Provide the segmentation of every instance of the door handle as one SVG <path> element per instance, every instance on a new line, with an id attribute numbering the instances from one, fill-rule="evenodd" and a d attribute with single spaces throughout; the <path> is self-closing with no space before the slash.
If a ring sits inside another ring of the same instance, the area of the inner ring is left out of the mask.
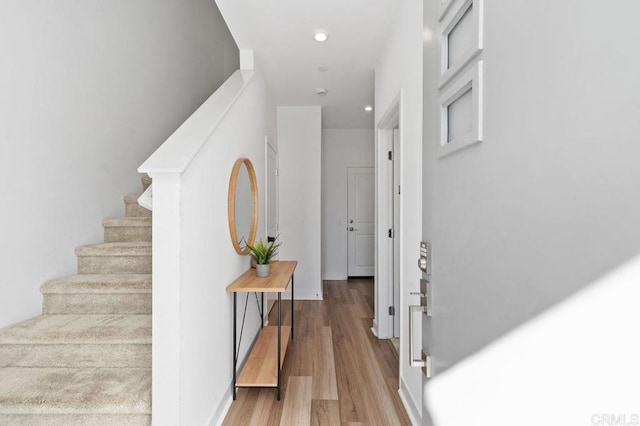
<path id="1" fill-rule="evenodd" d="M 357 231 L 358 229 L 353 227 L 349 227 L 349 231 L 354 232 L 352 231 Z"/>
<path id="2" fill-rule="evenodd" d="M 426 313 L 426 306 L 416 305 L 410 305 L 409 308 L 409 351 L 410 363 L 409 363 L 411 367 L 427 367 L 426 358 L 422 357 L 422 355 L 420 359 L 414 359 L 414 325 L 413 327 L 414 319 L 414 313 L 419 312 Z"/>

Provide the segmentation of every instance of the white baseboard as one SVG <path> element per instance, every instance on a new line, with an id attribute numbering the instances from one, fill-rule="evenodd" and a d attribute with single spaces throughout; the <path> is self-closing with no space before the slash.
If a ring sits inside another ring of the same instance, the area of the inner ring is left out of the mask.
<path id="1" fill-rule="evenodd" d="M 348 277 L 346 273 L 342 272 L 328 272 L 322 274 L 322 280 L 327 281 L 338 281 L 347 280 Z"/>
<path id="2" fill-rule="evenodd" d="M 232 382 L 229 382 L 228 386 L 228 390 L 223 396 L 219 402 L 216 410 L 210 419 L 208 423 L 209 426 L 221 426 L 232 404 L 233 400 L 231 392 Z"/>
<path id="3" fill-rule="evenodd" d="M 221 426 L 233 402 L 232 391 L 233 380 L 230 380 L 222 397 L 218 402 L 217 407 L 214 413 L 211 417 L 208 423 L 209 426 Z M 241 371 L 259 335 L 259 329 L 253 338 L 251 343 L 242 358 L 238 360 L 238 371 Z"/>
<path id="4" fill-rule="evenodd" d="M 294 293 L 295 300 L 311 300 L 309 301 L 318 300 L 323 300 L 322 295 L 320 292 L 316 297 L 316 293 L 312 292 L 298 292 L 297 289 Z M 282 295 L 282 300 L 286 300 L 290 301 L 291 299 L 291 293 L 289 292 L 288 294 L 284 293 Z"/>
<path id="5" fill-rule="evenodd" d="M 378 328 L 377 321 L 378 320 L 374 319 L 372 325 L 371 330 L 374 336 L 378 337 Z"/>
<path id="6" fill-rule="evenodd" d="M 413 399 L 406 385 L 402 379 L 400 379 L 400 388 L 398 391 L 400 398 L 411 421 L 413 426 L 420 426 L 422 423 L 422 410 L 415 406 Z"/>

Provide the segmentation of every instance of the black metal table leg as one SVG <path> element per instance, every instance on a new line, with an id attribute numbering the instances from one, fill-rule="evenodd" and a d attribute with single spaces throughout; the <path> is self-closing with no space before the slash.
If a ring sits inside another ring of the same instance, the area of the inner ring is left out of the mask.
<path id="1" fill-rule="evenodd" d="M 278 333 L 277 362 L 277 400 L 279 401 L 281 398 L 281 294 L 282 293 L 278 292 L 278 330 L 277 335 Z"/>
<path id="2" fill-rule="evenodd" d="M 233 400 L 236 400 L 236 374 L 237 364 L 236 347 L 237 317 L 236 311 L 237 309 L 237 294 L 235 291 L 233 294 L 233 356 L 233 375 L 232 388 Z"/>
<path id="3" fill-rule="evenodd" d="M 261 292 L 261 307 L 260 311 L 261 317 L 261 327 L 264 327 L 264 292 Z"/>
<path id="4" fill-rule="evenodd" d="M 291 287 L 292 291 L 291 298 L 291 340 L 295 339 L 294 338 L 294 274 L 292 274 L 291 281 Z"/>

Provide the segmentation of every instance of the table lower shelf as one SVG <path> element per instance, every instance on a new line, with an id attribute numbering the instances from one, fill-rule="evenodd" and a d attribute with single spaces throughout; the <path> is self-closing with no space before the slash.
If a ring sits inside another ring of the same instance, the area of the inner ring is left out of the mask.
<path id="1" fill-rule="evenodd" d="M 277 348 L 277 340 L 278 326 L 267 326 L 262 328 L 251 352 L 241 372 L 236 381 L 236 387 L 277 387 L 278 383 Z M 284 361 L 287 348 L 290 338 L 291 326 L 281 326 L 281 358 L 280 363 L 282 367 Z"/>

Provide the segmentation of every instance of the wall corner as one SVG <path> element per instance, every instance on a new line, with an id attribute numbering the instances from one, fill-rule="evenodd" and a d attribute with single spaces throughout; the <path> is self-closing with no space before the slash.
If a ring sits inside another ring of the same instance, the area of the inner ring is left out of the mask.
<path id="1" fill-rule="evenodd" d="M 254 70 L 254 51 L 251 49 L 241 49 L 240 52 L 240 69 L 243 70 Z"/>

